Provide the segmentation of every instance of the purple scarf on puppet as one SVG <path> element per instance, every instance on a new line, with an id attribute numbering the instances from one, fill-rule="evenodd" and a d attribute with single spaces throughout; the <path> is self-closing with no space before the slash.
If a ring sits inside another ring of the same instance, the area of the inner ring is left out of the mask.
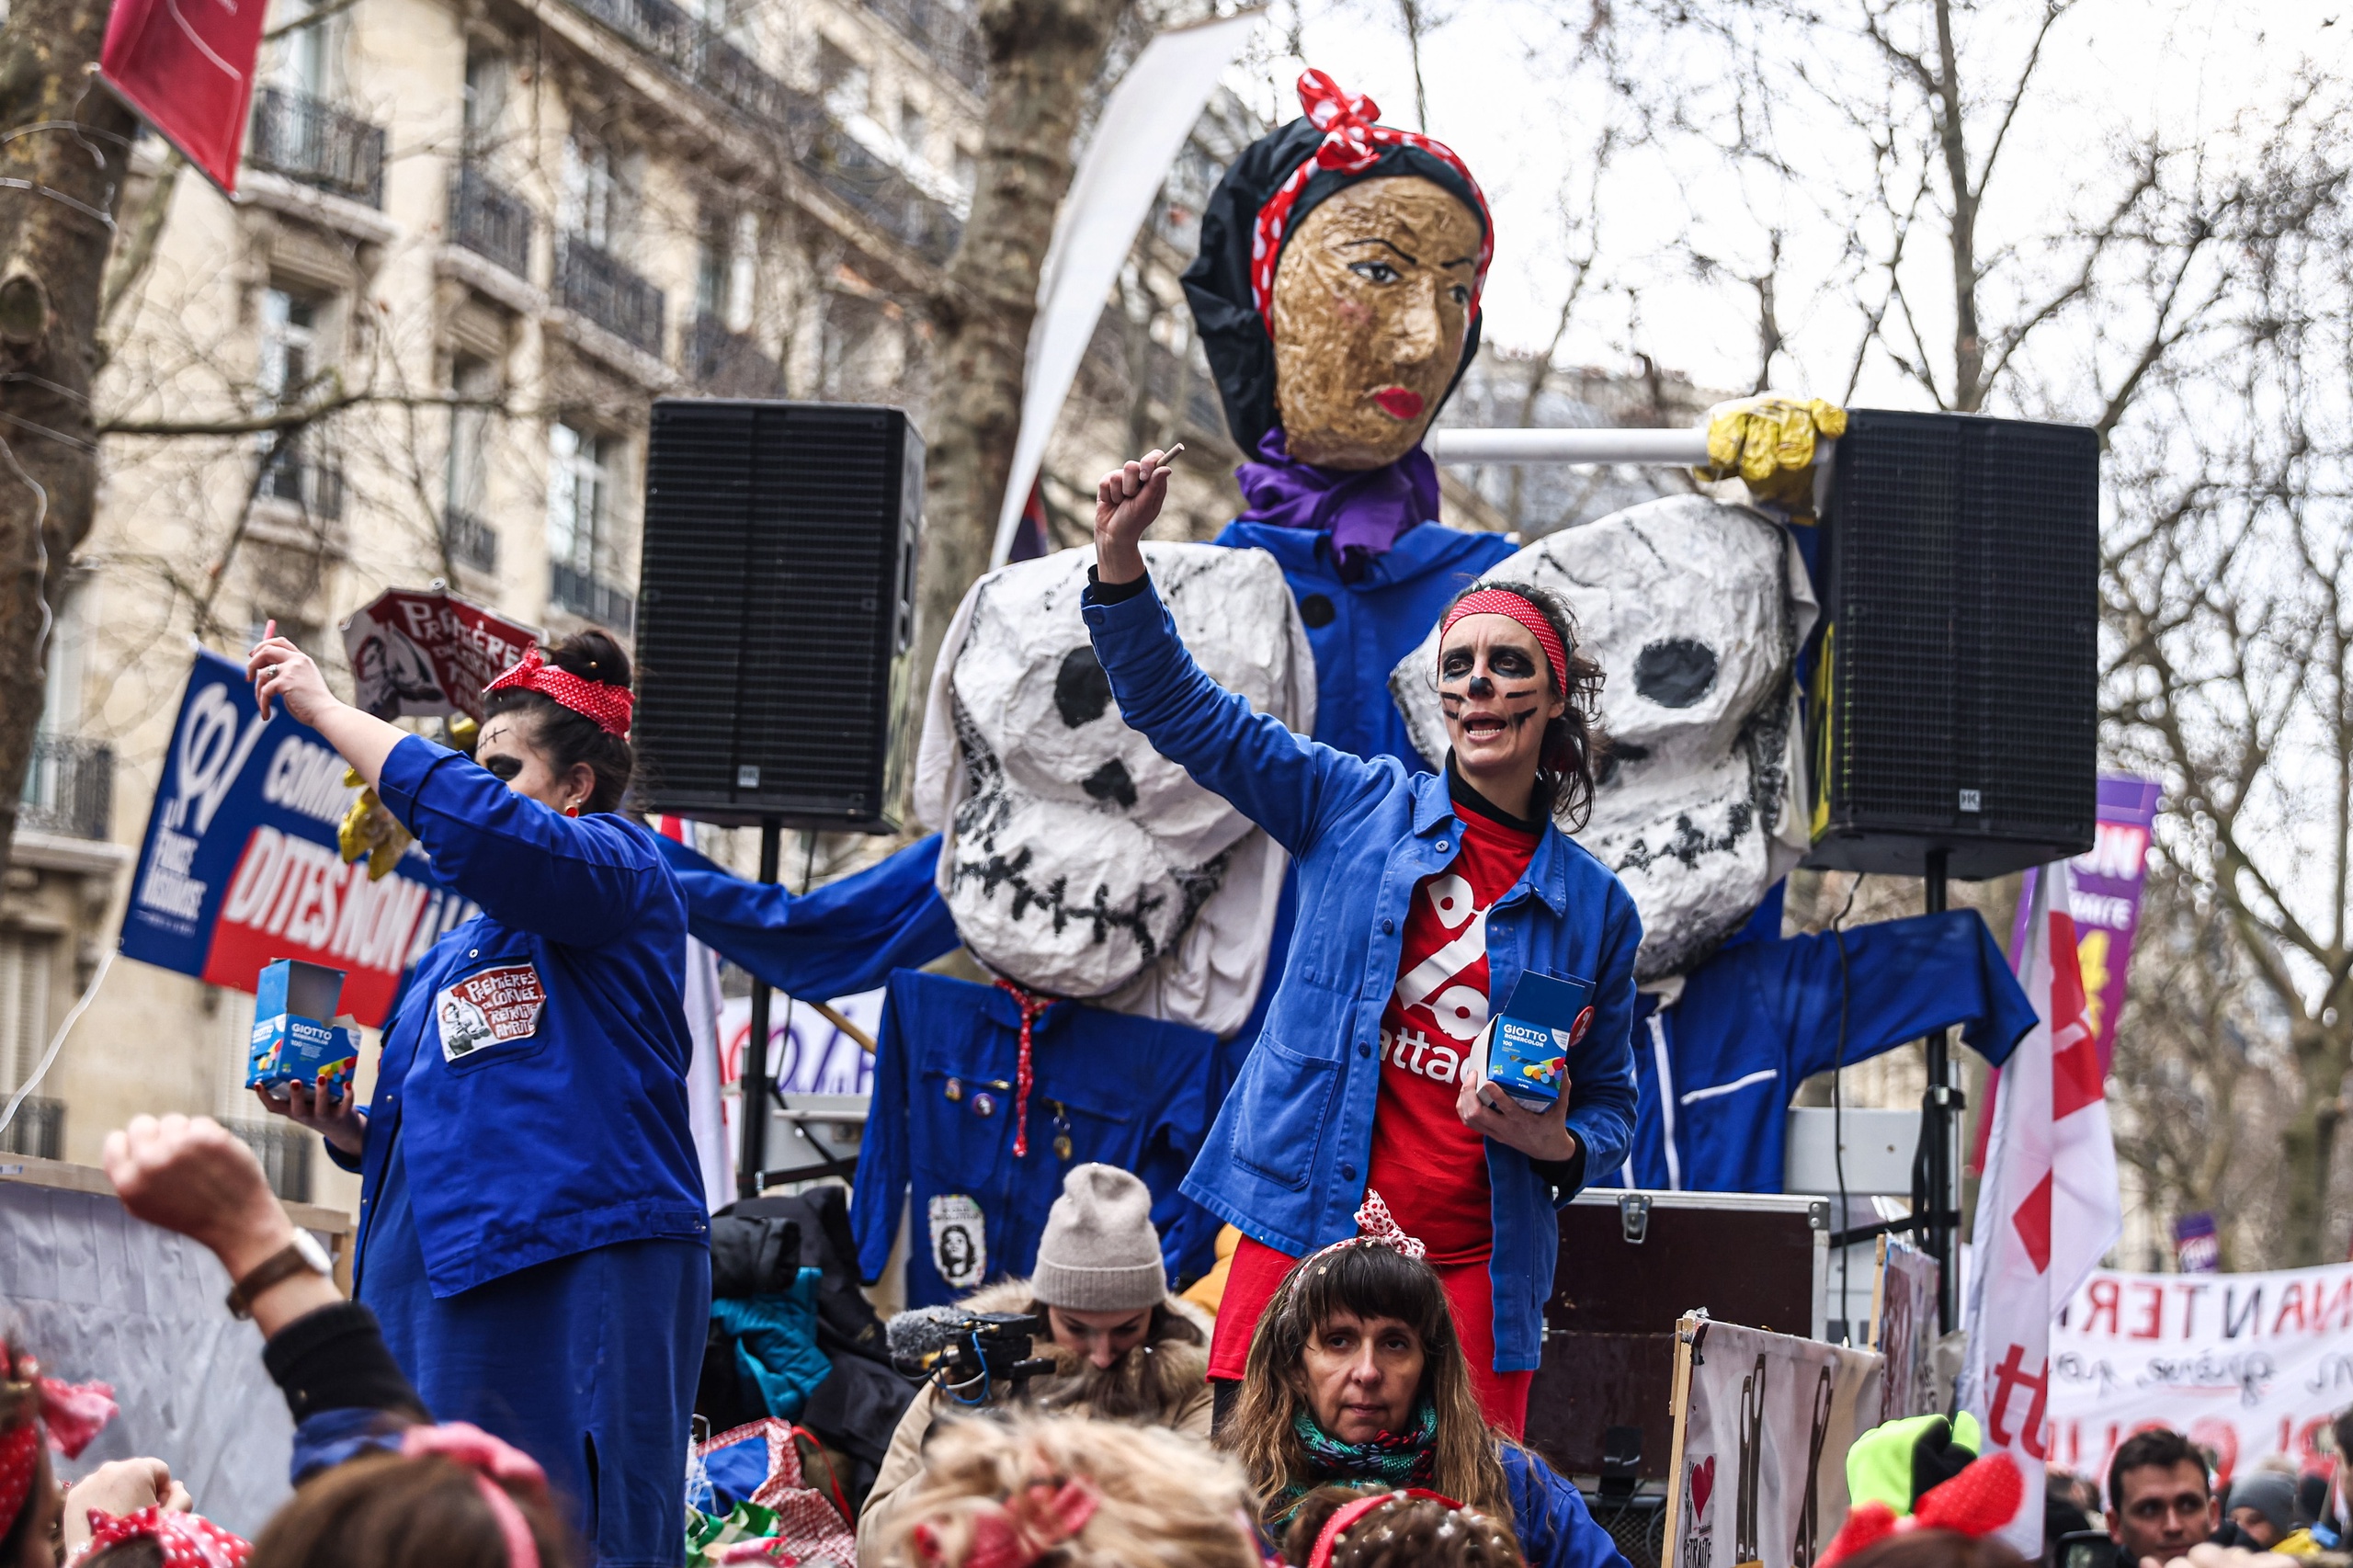
<path id="1" fill-rule="evenodd" d="M 1257 443 L 1257 460 L 1242 462 L 1235 472 L 1246 503 L 1245 517 L 1267 524 L 1329 533 L 1334 557 L 1345 580 L 1360 573 L 1364 560 L 1388 551 L 1404 531 L 1438 517 L 1440 488 L 1433 461 L 1418 444 L 1392 464 L 1367 471 L 1345 471 L 1316 466 L 1290 456 L 1282 429 L 1270 428 Z"/>

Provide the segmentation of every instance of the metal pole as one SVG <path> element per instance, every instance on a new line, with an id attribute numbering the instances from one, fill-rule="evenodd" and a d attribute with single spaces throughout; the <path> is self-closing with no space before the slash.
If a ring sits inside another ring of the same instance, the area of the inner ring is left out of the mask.
<path id="1" fill-rule="evenodd" d="M 769 983 L 755 976 L 750 995 L 750 1028 L 739 1083 L 740 1145 L 738 1178 L 739 1198 L 756 1198 L 761 1190 L 761 1173 L 765 1165 L 770 1091 L 767 1056 L 772 993 Z M 758 879 L 764 884 L 774 884 L 779 879 L 781 824 L 772 817 L 762 821 Z"/>
<path id="2" fill-rule="evenodd" d="M 1707 439 L 1705 428 L 1632 429 L 1620 427 L 1501 428 L 1443 427 L 1427 432 L 1424 445 L 1430 458 L 1439 463 L 1627 464 L 1654 466 L 1697 466 L 1707 462 Z"/>
<path id="3" fill-rule="evenodd" d="M 1949 1030 L 1938 1028 L 1927 1036 L 1927 1088 L 1924 1096 L 1921 1137 L 1924 1144 L 1925 1192 L 1924 1237 L 1927 1250 L 1938 1262 L 1938 1312 L 1940 1333 L 1950 1333 L 1956 1323 L 1955 1247 L 1959 1199 L 1954 1165 L 1954 1137 L 1961 1096 L 1949 1083 Z M 1924 892 L 1927 913 L 1939 914 L 1948 908 L 1948 850 L 1934 847 L 1927 852 Z"/>

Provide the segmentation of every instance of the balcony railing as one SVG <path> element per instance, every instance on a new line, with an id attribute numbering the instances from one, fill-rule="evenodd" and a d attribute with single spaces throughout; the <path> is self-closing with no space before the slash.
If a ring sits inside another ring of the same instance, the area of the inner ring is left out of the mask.
<path id="1" fill-rule="evenodd" d="M 340 468 L 313 461 L 297 451 L 282 449 L 269 461 L 257 494 L 264 497 L 297 506 L 315 518 L 330 521 L 341 519 L 345 492 Z"/>
<path id="2" fill-rule="evenodd" d="M 664 311 L 664 293 L 608 251 L 578 235 L 565 235 L 559 248 L 555 291 L 562 305 L 647 353 L 657 356 L 661 353 Z"/>
<path id="3" fill-rule="evenodd" d="M 684 357 L 686 372 L 700 391 L 714 396 L 749 398 L 783 398 L 786 381 L 779 363 L 766 354 L 753 336 L 730 330 L 722 321 L 706 313 L 699 313 L 688 334 Z"/>
<path id="4" fill-rule="evenodd" d="M 104 840 L 110 835 L 114 754 L 107 744 L 37 732 L 18 811 L 18 825 L 34 830 L 83 839 Z"/>
<path id="5" fill-rule="evenodd" d="M 63 1159 L 65 1105 L 62 1100 L 28 1095 L 19 1107 L 16 1117 L 0 1134 L 0 1153 L 26 1155 L 51 1160 Z M 0 1095 L 0 1109 L 5 1109 L 8 1095 Z"/>
<path id="6" fill-rule="evenodd" d="M 381 208 L 386 131 L 308 95 L 282 88 L 266 87 L 256 91 L 246 158 L 254 166 L 372 207 Z"/>
<path id="7" fill-rule="evenodd" d="M 518 278 L 528 278 L 533 229 L 532 210 L 523 199 L 492 179 L 475 165 L 460 164 L 451 187 L 448 233 L 451 243 L 483 256 Z"/>
<path id="8" fill-rule="evenodd" d="M 312 1154 L 316 1139 L 305 1129 L 273 1122 L 232 1119 L 224 1122 L 226 1129 L 252 1148 L 260 1160 L 274 1194 L 289 1203 L 312 1201 Z"/>
<path id="9" fill-rule="evenodd" d="M 953 251 L 961 233 L 961 222 L 949 209 L 919 190 L 904 175 L 844 132 L 831 131 L 817 141 L 803 162 L 825 187 L 899 241 L 934 263 L 944 262 Z"/>
<path id="10" fill-rule="evenodd" d="M 494 529 L 481 518 L 468 512 L 453 508 L 445 512 L 442 522 L 442 538 L 450 559 L 457 563 L 488 573 L 496 571 L 499 540 Z"/>
<path id="11" fill-rule="evenodd" d="M 881 17 L 967 88 L 978 94 L 986 90 L 986 56 L 979 33 L 972 19 L 961 11 L 935 0 L 867 0 L 868 8 Z"/>
<path id="12" fill-rule="evenodd" d="M 598 577 L 560 562 L 551 562 L 551 600 L 554 606 L 606 626 L 625 637 L 633 632 L 635 599 L 632 594 Z"/>

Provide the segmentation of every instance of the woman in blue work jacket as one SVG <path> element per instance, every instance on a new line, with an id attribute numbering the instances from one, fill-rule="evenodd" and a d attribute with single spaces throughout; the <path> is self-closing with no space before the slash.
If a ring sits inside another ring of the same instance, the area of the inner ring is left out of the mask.
<path id="1" fill-rule="evenodd" d="M 325 1135 L 333 1158 L 364 1177 L 355 1293 L 381 1318 L 387 1344 L 438 1419 L 472 1421 L 538 1458 L 603 1564 L 675 1563 L 683 1536 L 683 1471 L 710 1300 L 708 1227 L 684 1087 L 691 1047 L 681 1005 L 686 937 L 684 901 L 651 832 L 618 813 L 631 773 L 629 659 L 608 635 L 589 630 L 528 656 L 485 689 L 485 720 L 472 760 L 336 700 L 312 660 L 283 637 L 265 636 L 247 665 L 263 710 L 276 700 L 338 751 L 431 855 L 436 876 L 482 910 L 444 936 L 413 970 L 383 1039 L 373 1098 L 365 1111 L 296 1085 L 279 1109 Z"/>
<path id="2" fill-rule="evenodd" d="M 1354 1233 L 1359 1209 L 1387 1212 L 1422 1244 L 1452 1301 L 1485 1419 L 1514 1436 L 1521 1430 L 1558 1249 L 1554 1205 L 1626 1157 L 1634 1100 L 1631 1041 L 1639 915 L 1615 874 L 1561 831 L 1552 815 L 1590 799 L 1599 669 L 1578 654 L 1567 608 L 1525 585 L 1475 585 L 1442 620 L 1437 681 L 1451 748 L 1445 774 L 1411 773 L 1393 756 L 1364 759 L 1303 738 L 1212 682 L 1191 659 L 1153 589 L 1138 543 L 1165 497 L 1169 471 L 1158 451 L 1110 473 L 1098 486 L 1097 572 L 1082 610 L 1124 722 L 1279 842 L 1297 859 L 1300 917 L 1266 1024 L 1182 1190 L 1240 1231 L 1210 1369 L 1228 1391 L 1243 1370 L 1254 1325 L 1293 1259 Z M 1583 1007 L 1561 1021 L 1560 1093 L 1546 1109 L 1530 1109 L 1483 1073 L 1484 1028 L 1526 974 L 1556 977 Z"/>

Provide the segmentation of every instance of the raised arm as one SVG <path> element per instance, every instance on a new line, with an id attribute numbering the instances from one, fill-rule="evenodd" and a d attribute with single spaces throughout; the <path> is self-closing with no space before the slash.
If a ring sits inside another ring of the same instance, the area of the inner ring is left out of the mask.
<path id="1" fill-rule="evenodd" d="M 1384 772 L 1397 764 L 1374 764 L 1301 737 L 1274 717 L 1255 712 L 1246 699 L 1218 686 L 1191 658 L 1147 575 L 1140 541 L 1165 498 L 1170 471 L 1157 450 L 1108 473 L 1099 484 L 1096 527 L 1098 562 L 1082 610 L 1124 722 L 1205 787 L 1222 797 L 1295 855 L 1313 842 L 1323 824 L 1391 787 Z"/>

